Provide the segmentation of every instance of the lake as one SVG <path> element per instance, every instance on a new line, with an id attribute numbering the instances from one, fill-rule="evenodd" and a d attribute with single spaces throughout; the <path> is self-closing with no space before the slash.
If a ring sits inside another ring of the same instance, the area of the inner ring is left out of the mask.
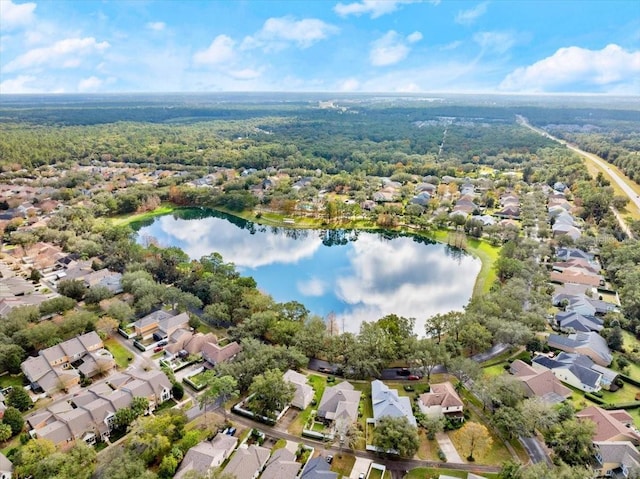
<path id="1" fill-rule="evenodd" d="M 390 313 L 416 318 L 416 333 L 424 337 L 424 320 L 433 314 L 462 309 L 470 299 L 481 264 L 478 259 L 460 250 L 419 238 L 395 233 L 379 233 L 350 230 L 316 230 L 283 228 L 264 226 L 211 210 L 187 209 L 152 219 L 138 226 L 138 242 L 145 243 L 152 239 L 160 246 L 178 246 L 194 260 L 218 251 L 226 262 L 233 262 L 242 275 L 253 276 L 260 290 L 270 295 L 278 302 L 299 301 L 313 313 L 325 318 L 331 313 L 336 314 L 337 324 L 346 331 L 357 332 L 362 321 L 374 321 Z"/>

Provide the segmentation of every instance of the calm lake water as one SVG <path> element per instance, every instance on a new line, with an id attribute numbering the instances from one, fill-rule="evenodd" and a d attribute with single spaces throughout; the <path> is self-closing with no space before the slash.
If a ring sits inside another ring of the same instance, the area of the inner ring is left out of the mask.
<path id="1" fill-rule="evenodd" d="M 220 253 L 226 262 L 232 262 L 243 275 L 253 276 L 260 290 L 269 294 L 278 302 L 298 300 L 313 313 L 324 317 L 335 312 L 339 325 L 347 331 L 357 332 L 362 321 L 374 321 L 389 313 L 416 318 L 416 334 L 424 336 L 424 320 L 433 314 L 462 309 L 470 299 L 481 264 L 477 258 L 443 244 L 428 242 L 418 238 L 390 233 L 373 233 L 345 230 L 301 230 L 263 226 L 210 210 L 180 210 L 173 214 L 157 217 L 139 226 L 138 241 L 142 243 L 152 238 L 161 246 L 177 246 L 195 260 L 216 251 Z"/>

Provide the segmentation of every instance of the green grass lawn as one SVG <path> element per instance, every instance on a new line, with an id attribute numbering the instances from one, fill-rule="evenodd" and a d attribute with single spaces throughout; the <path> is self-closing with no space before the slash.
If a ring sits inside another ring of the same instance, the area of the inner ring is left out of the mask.
<path id="1" fill-rule="evenodd" d="M 110 351 L 114 358 L 118 367 L 124 369 L 129 366 L 129 362 L 128 358 L 133 356 L 134 353 L 130 352 L 115 339 L 111 338 L 104 341 L 106 349 Z"/>
<path id="2" fill-rule="evenodd" d="M 504 443 L 482 419 L 472 410 L 468 409 L 470 416 L 469 420 L 486 426 L 493 441 L 489 449 L 483 454 L 474 453 L 475 462 L 479 464 L 488 465 L 492 465 L 501 464 L 513 458 Z M 454 436 L 451 432 L 449 436 L 453 441 L 461 457 L 465 458 L 463 453 L 455 442 Z"/>
<path id="3" fill-rule="evenodd" d="M 418 458 L 422 460 L 439 461 L 437 453 L 439 448 L 438 444 L 436 440 L 430 440 L 426 437 L 426 433 L 423 429 L 419 429 L 420 445 L 417 454 Z"/>
<path id="4" fill-rule="evenodd" d="M 334 455 L 334 458 L 331 465 L 331 470 L 343 476 L 348 477 L 350 474 L 356 459 L 355 456 L 343 453 Z"/>
<path id="5" fill-rule="evenodd" d="M 474 286 L 473 296 L 481 295 L 488 292 L 496 279 L 496 274 L 493 266 L 499 255 L 500 247 L 493 246 L 486 241 L 473 238 L 467 236 L 466 241 L 466 250 L 481 260 L 482 265 Z M 450 230 L 438 230 L 430 234 L 434 239 L 440 242 L 446 243 Z"/>
<path id="6" fill-rule="evenodd" d="M 289 426 L 288 430 L 289 434 L 300 435 L 313 410 L 316 410 L 322 396 L 327 385 L 327 377 L 311 374 L 307 376 L 308 383 L 314 388 L 314 395 L 315 405 L 311 405 L 301 412 Z"/>
<path id="7" fill-rule="evenodd" d="M 368 473 L 367 479 L 382 479 L 383 472 L 380 469 L 370 468 L 369 475 Z"/>
<path id="8" fill-rule="evenodd" d="M 174 211 L 176 207 L 170 204 L 166 203 L 160 206 L 153 211 L 137 214 L 122 215 L 120 216 L 112 217 L 111 220 L 112 225 L 116 226 L 120 226 L 129 225 L 134 222 L 141 221 L 158 216 L 168 214 Z"/>
<path id="9" fill-rule="evenodd" d="M 485 377 L 492 377 L 499 376 L 506 373 L 506 371 L 503 366 L 509 364 L 506 362 L 502 362 L 488 367 L 483 368 L 483 372 Z"/>
<path id="10" fill-rule="evenodd" d="M 0 388 L 5 388 L 10 386 L 15 387 L 22 387 L 23 385 L 24 377 L 22 373 L 16 375 L 6 374 L 0 377 Z"/>

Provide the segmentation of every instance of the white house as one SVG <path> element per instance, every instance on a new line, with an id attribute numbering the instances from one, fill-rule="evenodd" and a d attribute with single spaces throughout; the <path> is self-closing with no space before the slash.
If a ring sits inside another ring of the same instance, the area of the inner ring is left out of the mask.
<path id="1" fill-rule="evenodd" d="M 295 387 L 294 397 L 290 405 L 302 410 L 306 409 L 312 401 L 314 397 L 314 391 L 312 387 L 307 384 L 307 377 L 304 375 L 292 370 L 289 370 L 284 373 L 283 379 Z"/>

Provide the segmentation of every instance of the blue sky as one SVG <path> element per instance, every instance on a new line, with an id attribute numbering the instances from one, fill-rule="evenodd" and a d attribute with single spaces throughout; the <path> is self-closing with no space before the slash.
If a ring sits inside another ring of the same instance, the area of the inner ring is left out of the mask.
<path id="1" fill-rule="evenodd" d="M 234 0 L 203 1 L 43 0 L 32 2 L 0 0 L 0 93 L 68 92 L 292 91 L 576 93 L 640 94 L 640 1 L 514 1 L 326 0 L 304 1 Z"/>

